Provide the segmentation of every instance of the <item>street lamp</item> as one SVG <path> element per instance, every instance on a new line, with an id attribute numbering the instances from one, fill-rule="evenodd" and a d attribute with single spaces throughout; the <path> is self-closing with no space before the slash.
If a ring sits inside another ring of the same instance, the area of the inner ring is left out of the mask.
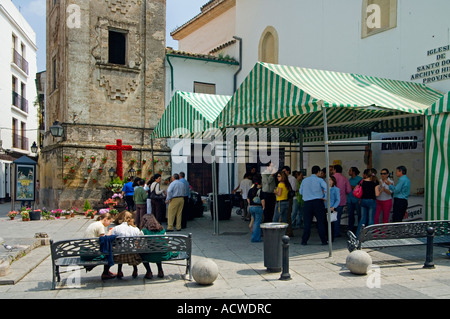
<path id="1" fill-rule="evenodd" d="M 136 175 L 136 170 L 133 168 L 132 168 L 128 171 L 129 174 L 129 176 L 131 179 L 135 179 L 134 178 Z"/>
<path id="2" fill-rule="evenodd" d="M 38 152 L 38 148 L 36 142 L 34 141 L 31 147 L 31 151 L 32 153 L 36 153 Z"/>
<path id="3" fill-rule="evenodd" d="M 58 120 L 56 120 L 50 128 L 50 131 L 53 137 L 62 137 L 64 133 L 64 128 L 63 128 Z"/>

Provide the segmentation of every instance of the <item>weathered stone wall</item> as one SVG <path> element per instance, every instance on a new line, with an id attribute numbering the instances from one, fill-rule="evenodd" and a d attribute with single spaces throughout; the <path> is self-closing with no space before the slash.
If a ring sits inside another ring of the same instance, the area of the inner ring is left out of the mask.
<path id="1" fill-rule="evenodd" d="M 41 195 L 43 206 L 52 209 L 58 207 L 62 209 L 74 206 L 81 208 L 87 198 L 93 206 L 104 201 L 105 185 L 109 180 L 108 169 L 116 167 L 116 152 L 105 149 L 106 145 L 115 145 L 117 139 L 122 139 L 124 144 L 133 146 L 133 151 L 123 153 L 124 163 L 124 177 L 128 176 L 132 158 L 138 161 L 132 166 L 142 178 L 149 178 L 148 168 L 152 168 L 152 143 L 150 135 L 164 111 L 165 59 L 165 0 L 60 0 L 57 6 L 53 7 L 52 0 L 47 0 L 48 31 L 47 36 L 48 85 L 47 98 L 47 128 L 57 119 L 65 126 L 65 137 L 56 139 L 46 132 L 44 147 L 41 151 L 40 164 Z M 126 33 L 127 45 L 125 65 L 108 64 L 108 33 L 110 29 Z M 160 168 L 167 169 L 162 175 L 170 175 L 169 169 L 165 165 L 164 160 L 169 158 L 165 141 L 156 140 L 153 145 L 155 157 L 162 160 L 156 166 L 156 171 Z M 69 28 L 66 22 L 68 5 L 76 5 L 80 14 L 80 28 Z M 52 59 L 57 61 L 57 89 L 53 90 Z M 106 163 L 101 162 L 103 157 L 108 157 Z M 91 161 L 91 155 L 96 157 L 95 163 Z M 93 169 L 88 172 L 88 164 Z M 66 162 L 65 156 L 71 156 Z"/>

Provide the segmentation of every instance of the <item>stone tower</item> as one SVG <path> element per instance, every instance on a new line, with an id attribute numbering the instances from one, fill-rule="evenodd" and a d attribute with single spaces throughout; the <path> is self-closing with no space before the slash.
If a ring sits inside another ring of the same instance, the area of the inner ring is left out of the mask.
<path id="1" fill-rule="evenodd" d="M 164 111 L 165 57 L 165 0 L 47 0 L 47 82 L 46 131 L 39 161 L 40 168 L 41 204 L 50 209 L 56 208 L 67 209 L 73 206 L 81 207 L 87 198 L 93 206 L 102 201 L 105 185 L 109 180 L 108 171 L 111 167 L 116 168 L 116 151 L 106 150 L 106 145 L 114 145 L 118 139 L 123 140 L 123 144 L 132 146 L 134 150 L 123 153 L 123 166 L 126 177 L 131 166 L 146 178 L 153 152 L 168 151 L 158 140 L 153 146 L 150 135 Z M 49 127 L 58 120 L 64 128 L 64 137 L 56 138 L 50 134 Z M 95 162 L 90 158 L 95 157 Z"/>

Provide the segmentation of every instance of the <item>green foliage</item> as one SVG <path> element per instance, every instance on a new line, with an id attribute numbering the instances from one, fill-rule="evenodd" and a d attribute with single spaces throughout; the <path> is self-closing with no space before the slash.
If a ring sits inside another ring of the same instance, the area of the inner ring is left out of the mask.
<path id="1" fill-rule="evenodd" d="M 88 200 L 85 200 L 84 206 L 83 207 L 83 211 L 85 212 L 91 209 L 91 206 Z"/>

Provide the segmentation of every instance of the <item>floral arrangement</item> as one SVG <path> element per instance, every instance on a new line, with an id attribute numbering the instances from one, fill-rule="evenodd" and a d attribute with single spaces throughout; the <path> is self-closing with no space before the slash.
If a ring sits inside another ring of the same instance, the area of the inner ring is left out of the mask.
<path id="1" fill-rule="evenodd" d="M 97 213 L 98 212 L 92 209 L 88 209 L 85 213 L 86 218 L 87 217 L 90 217 L 91 219 L 94 218 L 94 217 Z"/>
<path id="2" fill-rule="evenodd" d="M 132 158 L 130 162 L 132 163 L 130 164 L 133 164 L 137 162 L 137 160 L 133 158 Z"/>
<path id="3" fill-rule="evenodd" d="M 41 216 L 44 220 L 48 220 L 51 219 L 52 215 L 51 217 L 51 212 L 46 209 L 47 208 L 42 208 L 41 212 Z"/>
<path id="4" fill-rule="evenodd" d="M 155 163 L 156 165 L 159 161 L 159 159 L 155 158 L 153 160 L 154 165 Z"/>
<path id="5" fill-rule="evenodd" d="M 11 211 L 6 215 L 12 220 L 19 214 L 17 211 Z"/>
<path id="6" fill-rule="evenodd" d="M 99 212 L 100 215 L 102 215 L 106 213 L 109 213 L 110 210 L 107 208 L 103 208 L 105 209 L 100 209 Z"/>
<path id="7" fill-rule="evenodd" d="M 119 211 L 118 210 L 113 208 L 114 209 L 109 209 L 109 214 L 110 214 L 114 217 L 118 215 L 119 213 Z"/>
<path id="8" fill-rule="evenodd" d="M 80 156 L 79 159 L 81 163 L 83 161 L 85 157 L 84 156 Z"/>
<path id="9" fill-rule="evenodd" d="M 111 198 L 107 200 L 103 203 L 106 205 L 111 205 L 115 206 L 117 205 L 117 201 L 115 201 Z"/>
<path id="10" fill-rule="evenodd" d="M 52 210 L 51 212 L 57 220 L 58 219 L 60 218 L 62 214 L 62 210 L 60 209 L 54 209 L 56 210 Z"/>
<path id="11" fill-rule="evenodd" d="M 108 159 L 109 158 L 105 156 L 103 157 L 102 158 L 102 162 L 105 163 L 106 163 L 106 162 Z"/>
<path id="12" fill-rule="evenodd" d="M 21 216 L 23 221 L 26 221 L 30 220 L 30 214 L 28 210 L 24 210 L 21 212 Z"/>
<path id="13" fill-rule="evenodd" d="M 64 155 L 65 162 L 66 161 L 67 161 L 72 158 L 71 157 L 70 155 Z"/>
<path id="14" fill-rule="evenodd" d="M 112 199 L 118 198 L 122 199 L 123 198 L 122 194 L 118 193 L 114 193 L 116 194 L 113 194 Z"/>
<path id="15" fill-rule="evenodd" d="M 143 165 L 146 164 L 147 160 L 146 159 L 142 159 L 142 163 Z"/>
<path id="16" fill-rule="evenodd" d="M 96 156 L 92 156 L 90 157 L 92 162 L 95 162 L 96 158 Z"/>

